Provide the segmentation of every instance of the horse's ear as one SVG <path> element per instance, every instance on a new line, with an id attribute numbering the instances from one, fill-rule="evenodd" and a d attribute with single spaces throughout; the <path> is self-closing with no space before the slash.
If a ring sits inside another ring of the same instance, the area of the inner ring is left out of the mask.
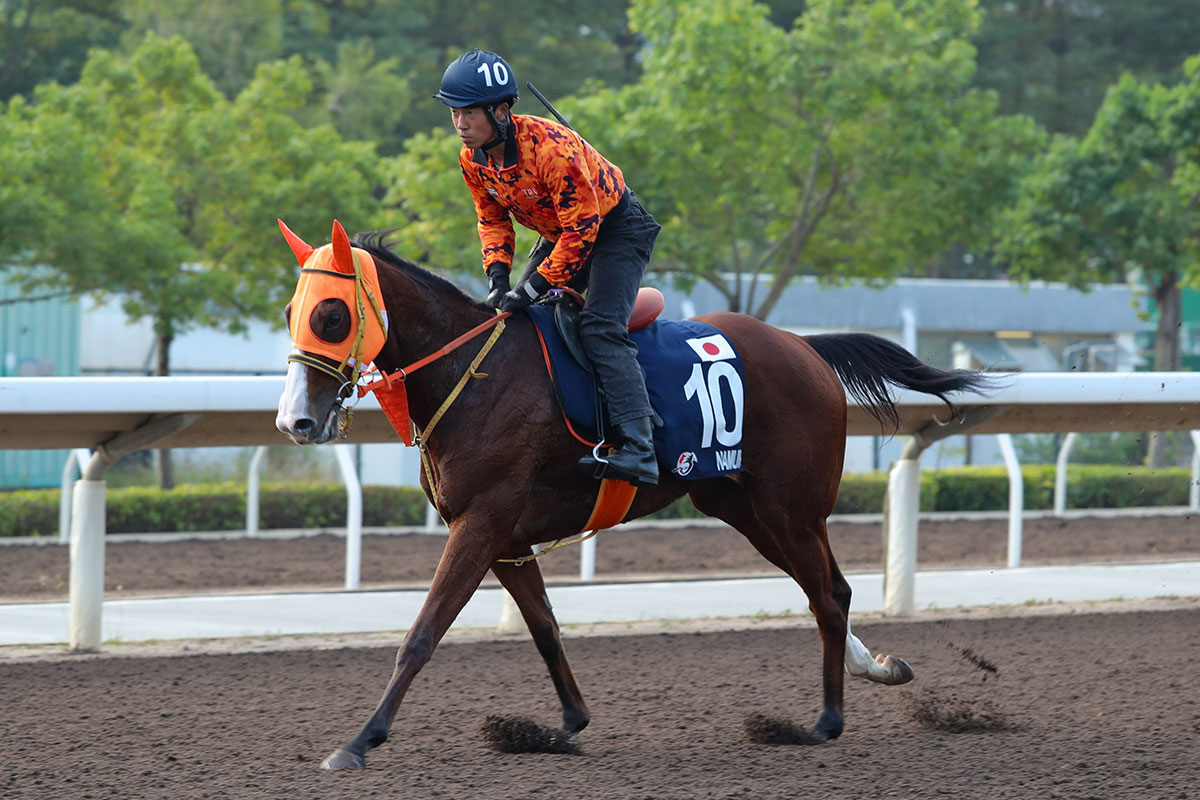
<path id="1" fill-rule="evenodd" d="M 280 229 L 296 257 L 302 268 L 313 251 L 313 248 L 306 243 L 286 226 L 286 225 L 281 219 L 277 219 Z"/>
<path id="2" fill-rule="evenodd" d="M 342 225 L 335 219 L 333 223 L 332 236 L 332 242 L 335 270 L 348 274 L 354 274 L 355 270 L 353 257 L 348 237 Z"/>

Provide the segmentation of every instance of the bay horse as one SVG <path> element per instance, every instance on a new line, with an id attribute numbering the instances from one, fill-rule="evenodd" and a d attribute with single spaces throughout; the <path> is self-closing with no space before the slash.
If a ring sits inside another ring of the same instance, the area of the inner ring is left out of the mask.
<path id="1" fill-rule="evenodd" d="M 533 553 L 533 545 L 562 539 L 582 530 L 597 495 L 598 481 L 575 468 L 584 447 L 569 434 L 546 369 L 534 325 L 525 313 L 514 314 L 477 371 L 470 365 L 479 345 L 465 346 L 424 364 L 420 373 L 403 375 L 412 421 L 420 431 L 441 412 L 436 433 L 421 443 L 428 463 L 421 484 L 450 530 L 424 604 L 398 650 L 394 670 L 378 704 L 357 735 L 322 761 L 325 769 L 364 768 L 366 752 L 384 742 L 410 684 L 489 570 L 516 601 L 562 704 L 562 731 L 572 737 L 588 725 L 591 715 L 570 668 L 537 561 L 513 562 Z M 664 470 L 658 487 L 640 488 L 624 520 L 640 518 L 687 494 L 697 509 L 734 527 L 770 562 L 793 578 L 806 594 L 821 636 L 823 705 L 813 733 L 829 740 L 843 732 L 843 671 L 884 684 L 906 683 L 914 674 L 902 658 L 872 654 L 849 629 L 851 589 L 834 559 L 825 525 L 838 494 L 846 436 L 846 388 L 882 421 L 898 419 L 888 384 L 935 395 L 950 405 L 946 393 L 981 390 L 987 383 L 981 372 L 936 370 L 884 338 L 854 332 L 800 337 L 739 313 L 720 312 L 697 317 L 722 332 L 742 357 L 746 385 L 741 470 L 717 478 L 688 482 Z M 288 304 L 294 344 L 276 426 L 298 444 L 325 443 L 338 437 L 342 402 L 370 360 L 382 373 L 394 372 L 497 316 L 449 281 L 392 253 L 380 232 L 357 234 L 351 243 L 335 221 L 332 243 L 314 251 L 282 225 L 305 274 L 369 272 L 376 276 L 355 299 L 309 297 L 302 312 Z M 364 340 L 362 329 L 354 336 L 354 317 L 361 323 L 377 318 L 378 354 L 358 350 L 349 359 L 321 344 Z M 467 384 L 452 406 L 438 410 L 457 383 Z M 378 292 L 379 308 L 362 304 Z M 333 270 L 315 263 L 322 252 Z"/>

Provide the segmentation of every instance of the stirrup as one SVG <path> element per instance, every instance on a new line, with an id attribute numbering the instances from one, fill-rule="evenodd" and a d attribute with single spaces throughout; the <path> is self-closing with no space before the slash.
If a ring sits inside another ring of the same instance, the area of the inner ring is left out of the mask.
<path id="1" fill-rule="evenodd" d="M 658 475 L 652 478 L 644 473 L 637 473 L 627 472 L 616 467 L 609 460 L 600 454 L 600 448 L 604 445 L 603 441 L 594 448 L 591 457 L 595 464 L 588 464 L 588 457 L 584 457 L 577 462 L 579 466 L 583 468 L 596 480 L 603 480 L 607 479 L 624 481 L 637 487 L 658 485 Z"/>

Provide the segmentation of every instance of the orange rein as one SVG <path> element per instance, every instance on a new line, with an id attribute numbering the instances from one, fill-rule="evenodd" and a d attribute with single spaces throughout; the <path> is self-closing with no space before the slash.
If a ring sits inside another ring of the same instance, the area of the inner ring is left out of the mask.
<path id="1" fill-rule="evenodd" d="M 356 386 L 357 393 L 360 398 L 370 392 L 380 389 L 391 389 L 396 381 L 404 382 L 408 375 L 447 355 L 467 342 L 511 316 L 512 312 L 498 312 L 495 316 L 466 332 L 432 353 L 407 366 L 390 373 L 386 373 L 373 367 L 371 372 L 378 372 L 379 378 L 367 384 Z"/>

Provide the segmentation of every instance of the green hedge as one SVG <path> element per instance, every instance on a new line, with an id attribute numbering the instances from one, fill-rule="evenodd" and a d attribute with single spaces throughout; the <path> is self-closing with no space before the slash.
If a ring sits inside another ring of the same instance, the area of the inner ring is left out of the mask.
<path id="1" fill-rule="evenodd" d="M 167 492 L 145 487 L 113 488 L 107 492 L 107 531 L 111 533 L 235 530 L 245 527 L 245 486 L 230 484 L 186 485 Z M 1187 505 L 1190 471 L 1183 468 L 1159 469 L 1079 465 L 1068 470 L 1068 506 L 1074 508 L 1102 508 Z M 339 484 L 263 484 L 260 493 L 260 525 L 261 529 L 340 527 L 345 525 L 346 490 Z M 928 511 L 1004 510 L 1008 505 L 1008 480 L 1004 467 L 969 467 L 921 472 L 921 510 Z M 59 490 L 0 491 L 0 536 L 57 536 Z M 423 525 L 427 503 L 419 488 L 366 486 L 363 491 L 363 524 L 367 526 Z M 887 477 L 885 472 L 846 475 L 842 482 L 834 513 L 877 513 L 882 510 Z M 1043 509 L 1053 507 L 1054 467 L 1036 465 L 1023 468 L 1025 509 Z M 685 497 L 650 517 L 655 518 L 696 518 L 701 516 Z"/>
<path id="2" fill-rule="evenodd" d="M 106 529 L 108 533 L 214 531 L 243 529 L 246 521 L 246 490 L 244 486 L 229 483 L 188 485 L 168 491 L 145 487 L 116 488 L 107 491 Z M 340 484 L 291 485 L 287 484 L 262 484 L 260 488 L 260 525 L 261 529 L 339 527 L 345 526 L 346 493 Z M 58 490 L 32 490 L 0 493 L 0 536 L 57 536 L 60 494 Z M 427 503 L 422 490 L 408 487 L 364 486 L 363 491 L 363 525 L 368 526 L 420 525 L 424 523 Z"/>
<path id="3" fill-rule="evenodd" d="M 1153 470 L 1142 467 L 1074 465 L 1067 470 L 1067 508 L 1112 508 L 1154 506 L 1182 506 L 1188 503 L 1190 470 L 1176 467 Z M 936 488 L 935 511 L 1003 510 L 1008 508 L 1008 481 L 1004 467 L 967 467 L 931 472 Z M 1025 509 L 1053 508 L 1055 469 L 1047 464 L 1022 467 Z M 922 485 L 922 509 L 926 508 Z"/>

